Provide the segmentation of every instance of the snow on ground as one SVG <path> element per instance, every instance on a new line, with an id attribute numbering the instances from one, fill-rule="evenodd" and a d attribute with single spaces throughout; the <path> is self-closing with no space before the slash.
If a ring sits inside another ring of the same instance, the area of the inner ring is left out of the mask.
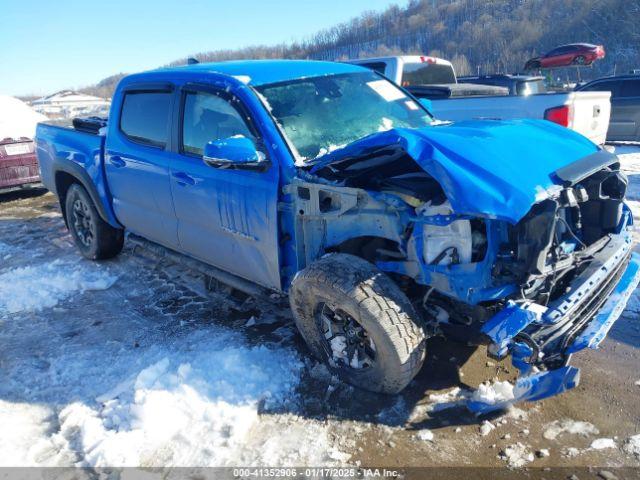
<path id="1" fill-rule="evenodd" d="M 624 446 L 624 451 L 637 457 L 640 458 L 640 434 L 629 437 Z"/>
<path id="2" fill-rule="evenodd" d="M 101 290 L 109 288 L 117 279 L 97 264 L 81 261 L 73 262 L 58 260 L 53 261 L 33 266 L 22 267 L 0 271 L 0 316 L 26 311 L 37 311 L 57 305 L 59 301 L 64 299 L 76 292 L 81 293 L 90 290 Z M 4 248 L 0 244 L 0 254 Z"/>
<path id="3" fill-rule="evenodd" d="M 181 341 L 184 347 L 177 351 L 162 349 L 135 361 L 149 365 L 118 384 L 108 387 L 117 379 L 108 372 L 96 378 L 89 370 L 84 381 L 103 386 L 103 393 L 94 398 L 81 397 L 55 410 L 35 404 L 0 402 L 0 416 L 14 420 L 0 444 L 0 465 L 155 466 L 226 466 L 237 465 L 326 464 L 343 453 L 331 448 L 324 425 L 312 423 L 290 429 L 287 421 L 291 414 L 260 420 L 259 409 L 271 410 L 287 404 L 294 398 L 303 365 L 296 353 L 288 349 L 244 345 L 240 335 L 226 330 L 193 333 Z M 63 358 L 60 366 L 73 368 L 73 358 Z"/>
<path id="4" fill-rule="evenodd" d="M 78 255 L 59 255 L 59 260 L 47 261 L 50 253 L 1 243 L 2 252 L 13 251 L 12 265 L 0 264 L 0 378 L 0 466 L 136 466 L 327 465 L 347 463 L 351 455 L 338 448 L 329 423 L 297 416 L 299 388 L 304 365 L 298 352 L 285 343 L 285 334 L 269 342 L 249 343 L 241 329 L 226 328 L 221 323 L 194 292 L 172 282 L 169 275 L 144 262 L 142 266 L 120 258 L 106 266 L 78 259 Z"/>
<path id="5" fill-rule="evenodd" d="M 508 446 L 500 453 L 500 458 L 506 461 L 509 467 L 514 468 L 519 468 L 523 467 L 534 460 L 534 455 L 527 446 L 519 442 Z"/>
<path id="6" fill-rule="evenodd" d="M 546 440 L 555 440 L 563 434 L 578 435 L 585 436 L 596 435 L 600 432 L 593 424 L 583 421 L 577 421 L 570 419 L 564 419 L 555 421 L 545 426 L 543 436 Z"/>
<path id="7" fill-rule="evenodd" d="M 498 381 L 493 383 L 483 383 L 479 385 L 477 390 L 474 391 L 471 400 L 473 401 L 485 403 L 491 405 L 502 404 L 514 400 L 514 385 L 507 381 Z"/>
<path id="8" fill-rule="evenodd" d="M 590 446 L 590 448 L 596 450 L 600 450 L 612 448 L 616 448 L 616 444 L 614 440 L 610 438 L 599 438 L 594 440 L 593 440 Z"/>

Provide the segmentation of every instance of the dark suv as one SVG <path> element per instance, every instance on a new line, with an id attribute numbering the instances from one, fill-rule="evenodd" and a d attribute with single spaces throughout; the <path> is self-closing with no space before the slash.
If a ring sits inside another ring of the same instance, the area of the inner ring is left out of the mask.
<path id="1" fill-rule="evenodd" d="M 598 79 L 576 88 L 576 91 L 607 91 L 611 92 L 611 115 L 609 128 L 607 134 L 607 141 L 640 141 L 640 75 L 625 75 L 623 76 L 607 77 Z"/>

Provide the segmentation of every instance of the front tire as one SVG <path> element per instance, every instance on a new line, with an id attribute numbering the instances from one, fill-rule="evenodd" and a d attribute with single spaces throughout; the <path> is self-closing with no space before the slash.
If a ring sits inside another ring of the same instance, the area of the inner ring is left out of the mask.
<path id="1" fill-rule="evenodd" d="M 93 260 L 100 260 L 114 257 L 121 252 L 124 242 L 123 230 L 114 228 L 101 218 L 92 200 L 84 188 L 78 184 L 74 184 L 68 189 L 65 200 L 65 212 L 68 227 L 76 245 L 84 257 Z"/>
<path id="2" fill-rule="evenodd" d="M 331 371 L 350 384 L 370 391 L 393 394 L 405 388 L 421 368 L 425 357 L 425 336 L 409 299 L 391 279 L 373 265 L 361 258 L 345 254 L 330 254 L 311 264 L 297 275 L 291 284 L 290 301 L 297 327 L 314 355 L 326 364 Z"/>
<path id="3" fill-rule="evenodd" d="M 579 56 L 574 59 L 573 64 L 576 65 L 582 66 L 586 64 L 586 60 L 584 56 Z"/>

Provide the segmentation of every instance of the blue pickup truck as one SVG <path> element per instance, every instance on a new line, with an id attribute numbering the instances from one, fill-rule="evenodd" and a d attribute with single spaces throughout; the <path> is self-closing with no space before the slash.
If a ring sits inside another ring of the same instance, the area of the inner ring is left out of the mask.
<path id="1" fill-rule="evenodd" d="M 126 236 L 166 251 L 242 290 L 287 293 L 298 329 L 314 355 L 348 383 L 374 391 L 392 393 L 401 391 L 423 366 L 426 338 L 436 332 L 470 344 L 485 345 L 492 358 L 510 357 L 520 373 L 509 402 L 545 398 L 576 386 L 580 371 L 568 363 L 574 352 L 600 344 L 640 280 L 640 257 L 633 251 L 630 211 L 624 201 L 627 182 L 616 157 L 576 133 L 544 120 L 437 122 L 418 100 L 379 74 L 356 65 L 305 61 L 242 61 L 168 68 L 127 76 L 117 87 L 108 121 L 99 129 L 38 125 L 37 153 L 44 184 L 58 196 L 67 226 L 83 256 L 99 261 L 119 254 Z M 478 400 L 468 406 L 477 413 L 504 407 L 501 402 Z"/>

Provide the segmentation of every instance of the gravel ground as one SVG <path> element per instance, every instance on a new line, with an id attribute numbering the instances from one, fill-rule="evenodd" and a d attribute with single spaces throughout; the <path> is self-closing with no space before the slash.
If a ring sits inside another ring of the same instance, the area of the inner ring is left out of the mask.
<path id="1" fill-rule="evenodd" d="M 421 373 L 401 396 L 389 397 L 362 392 L 335 381 L 309 355 L 293 327 L 285 299 L 256 300 L 221 289 L 206 289 L 203 277 L 129 247 L 117 259 L 97 264 L 80 260 L 67 233 L 54 198 L 49 192 L 5 194 L 0 202 L 0 466 L 44 465 L 119 466 L 321 465 L 543 467 L 636 467 L 640 466 L 640 394 L 640 295 L 636 295 L 600 349 L 577 354 L 573 363 L 583 369 L 581 386 L 561 396 L 531 404 L 522 404 L 496 416 L 476 418 L 458 404 L 461 397 L 487 379 L 512 380 L 516 374 L 510 363 L 489 361 L 483 349 L 472 349 L 438 339 L 429 340 L 428 358 Z M 640 147 L 617 146 L 628 175 L 635 216 L 640 223 Z"/>

